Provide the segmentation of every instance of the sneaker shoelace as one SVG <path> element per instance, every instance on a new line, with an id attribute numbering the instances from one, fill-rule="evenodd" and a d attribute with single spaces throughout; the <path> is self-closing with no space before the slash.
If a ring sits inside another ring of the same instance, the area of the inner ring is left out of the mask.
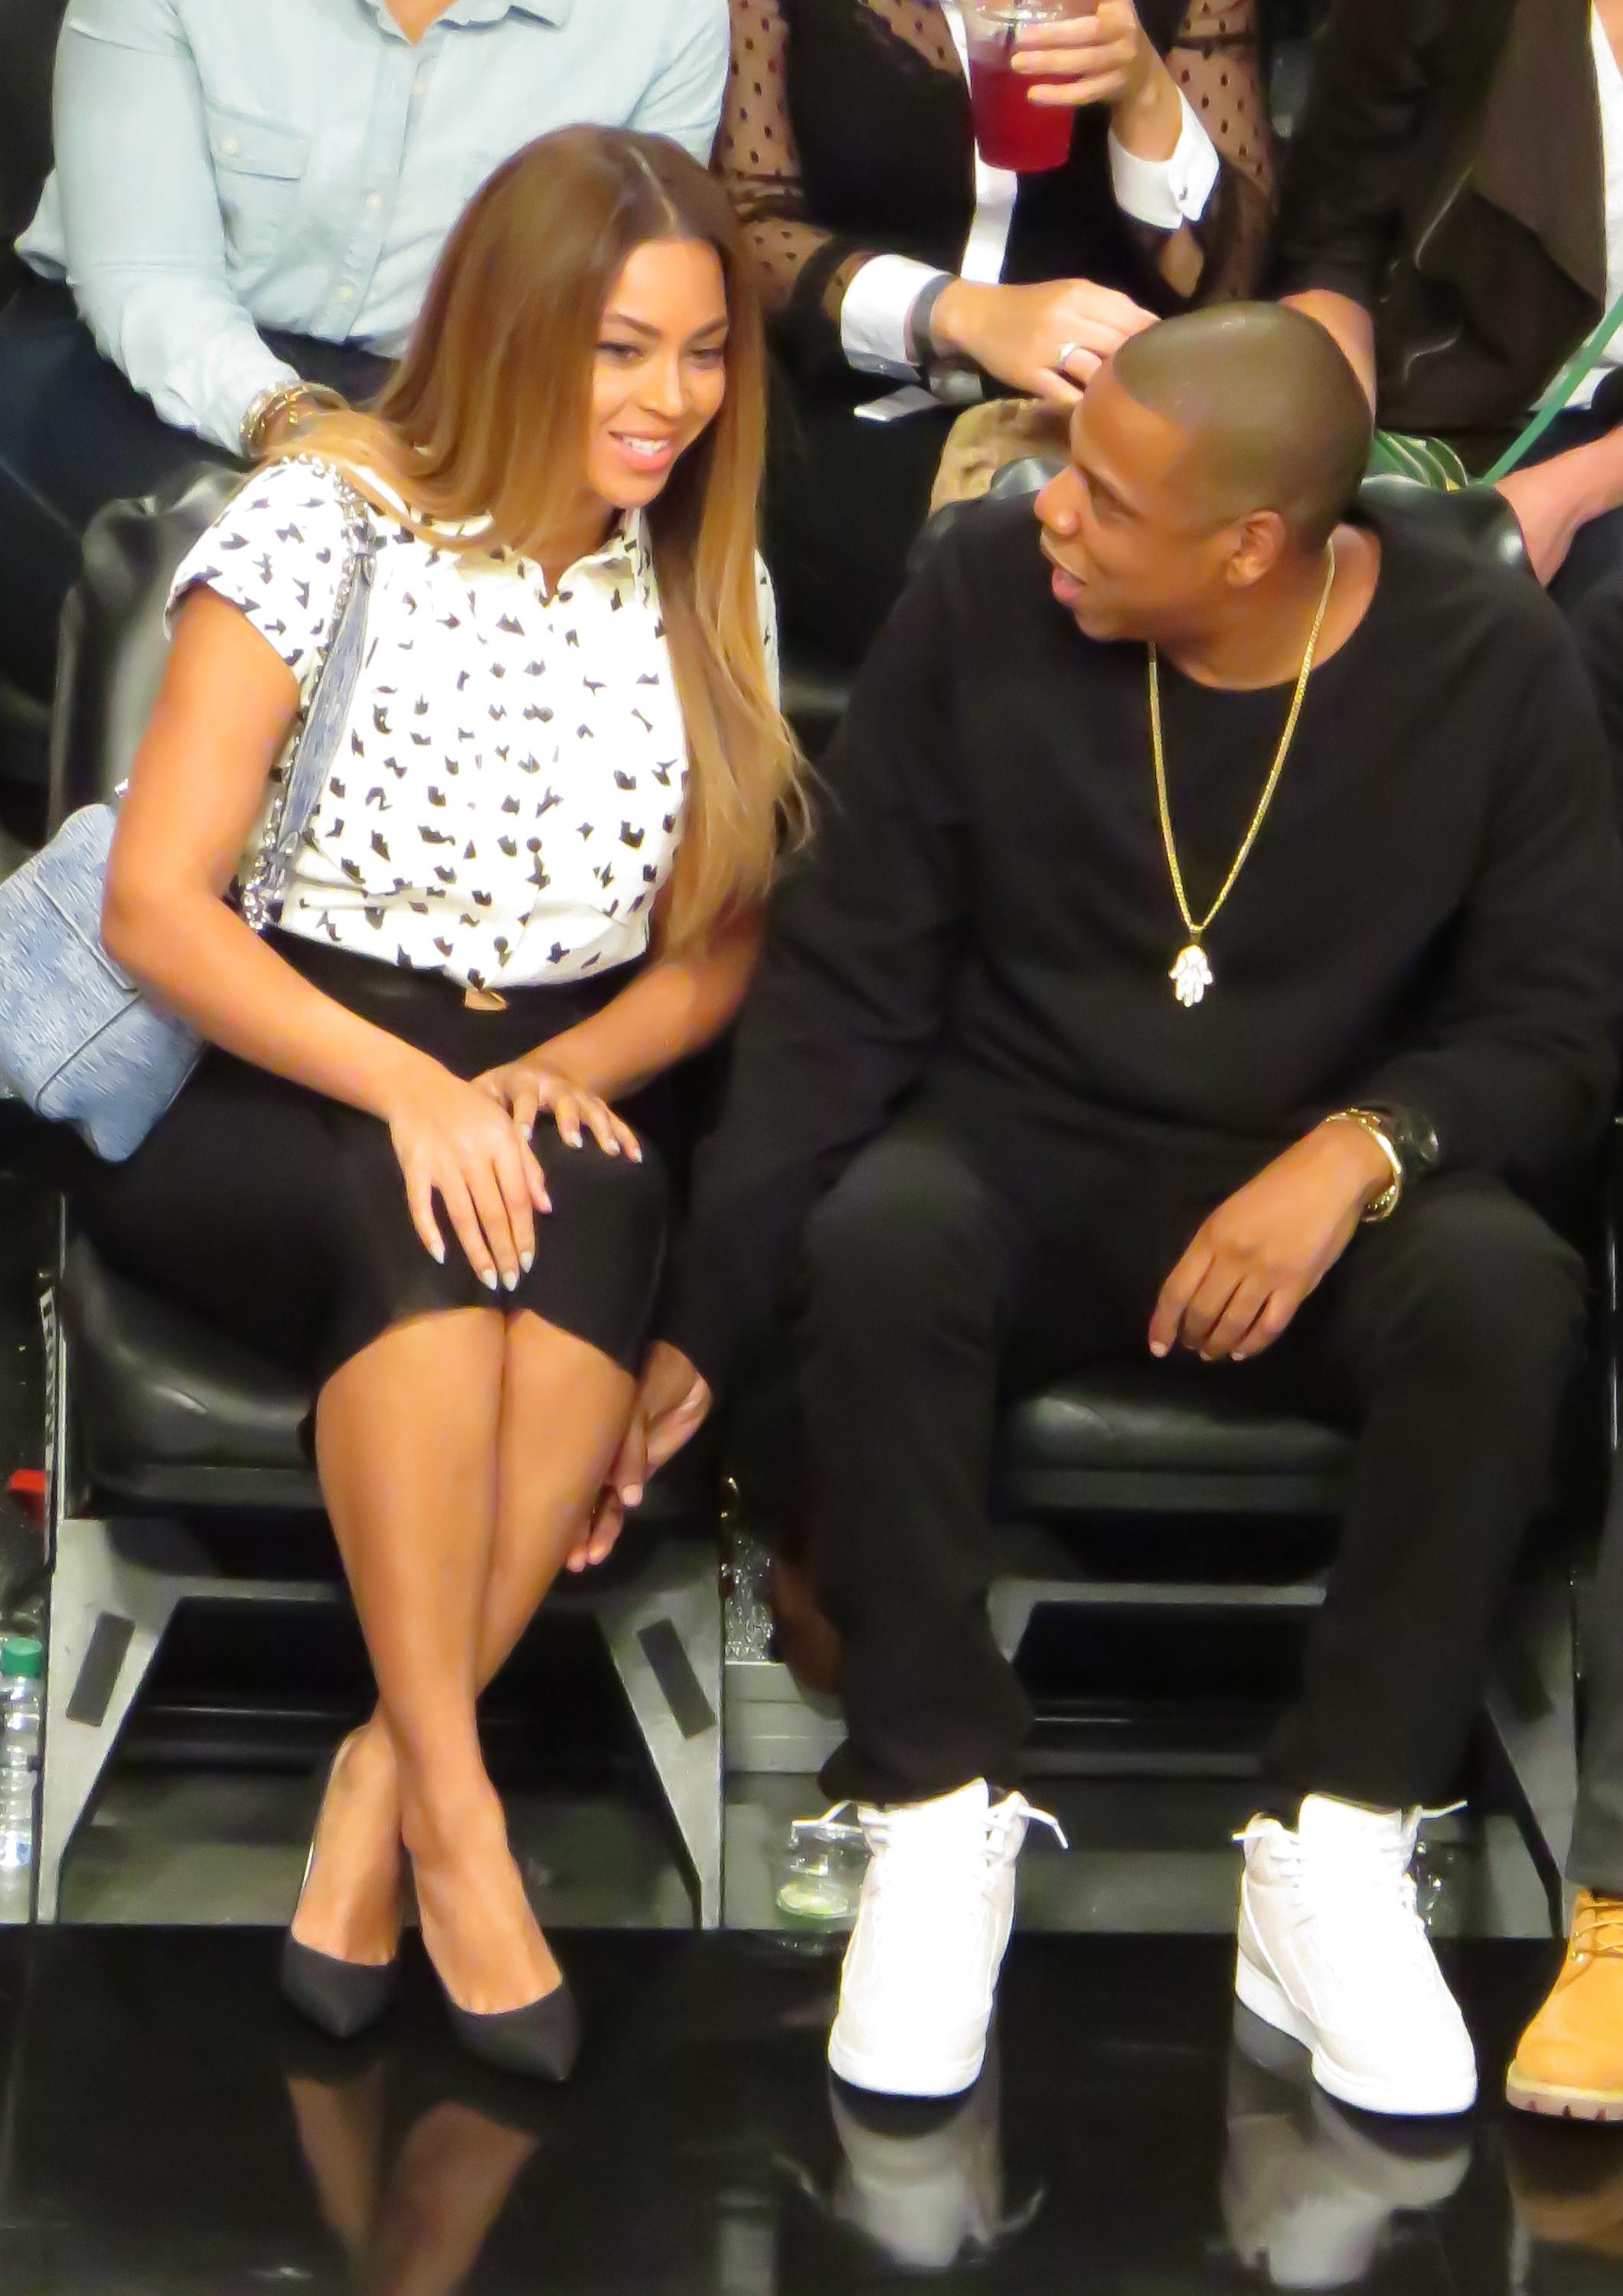
<path id="1" fill-rule="evenodd" d="M 1068 1849 L 1068 1841 L 1059 1820 L 1051 1814 L 1032 1806 L 1020 1792 L 1011 1792 L 988 1808 L 985 1824 L 985 1846 L 986 1870 L 991 1873 L 1029 1824 L 1040 1824 L 1050 1829 L 1062 1848 Z M 916 1837 L 906 1821 L 910 1813 L 909 1805 L 894 1808 L 870 1808 L 861 1820 L 861 1829 L 871 1847 L 892 1847 L 900 1840 L 907 1843 Z M 825 1824 L 837 1818 L 839 1810 L 851 1805 L 838 1805 L 817 1824 Z"/>
<path id="2" fill-rule="evenodd" d="M 909 1814 L 905 1807 L 896 1809 L 868 1808 L 861 1816 L 861 1827 L 871 1852 L 889 1852 L 871 1867 L 870 1912 L 877 1931 L 890 1905 L 904 1902 L 920 1884 L 935 1892 L 940 1877 L 940 1839 L 932 1833 L 922 1834 L 904 1822 Z M 1017 1851 L 1026 1826 L 1034 1823 L 1049 1827 L 1064 1849 L 1069 1844 L 1057 1817 L 1031 1805 L 1022 1793 L 1007 1794 L 987 1810 L 973 1871 L 977 1915 L 990 1906 L 1000 1874 Z M 932 1896 L 932 1912 L 944 1910 L 938 1893 Z"/>
<path id="3" fill-rule="evenodd" d="M 1415 1811 L 1399 1832 L 1371 1846 L 1377 1855 L 1351 1857 L 1322 1846 L 1310 1854 L 1295 1831 L 1281 1826 L 1275 1833 L 1268 1819 L 1254 1819 L 1233 1840 L 1248 1849 L 1265 1835 L 1293 1890 L 1302 1890 L 1312 1865 L 1314 1884 L 1344 1913 L 1355 1905 L 1358 1919 L 1378 1921 L 1404 1958 L 1429 1981 L 1439 1980 L 1437 1964 L 1418 1903 L 1417 1885 L 1411 1867 L 1421 1818 L 1429 1813 Z M 1306 1909 L 1309 1920 L 1322 1918 L 1322 1906 L 1310 1902 Z"/>

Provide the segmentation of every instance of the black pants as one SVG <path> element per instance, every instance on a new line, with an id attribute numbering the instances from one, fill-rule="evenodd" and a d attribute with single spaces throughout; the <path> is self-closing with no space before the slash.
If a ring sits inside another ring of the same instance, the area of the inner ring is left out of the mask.
<path id="1" fill-rule="evenodd" d="M 98 350 L 66 287 L 30 277 L 0 314 L 0 678 L 44 701 L 52 696 L 60 610 L 78 570 L 83 534 L 96 512 L 113 500 L 145 494 L 197 462 L 231 459 L 190 432 L 171 428 Z M 388 372 L 387 363 L 349 347 L 267 332 L 269 348 L 309 379 L 329 383 L 357 398 L 375 394 Z"/>
<path id="2" fill-rule="evenodd" d="M 989 1632 L 985 1599 L 999 1559 L 986 1516 L 995 1431 L 1003 1398 L 1091 1364 L 1149 1359 L 1145 1335 L 1156 1294 L 1207 1211 L 1247 1177 L 1251 1162 L 1180 1167 L 1124 1148 L 1026 1134 L 976 1142 L 927 1115 L 907 1119 L 861 1153 L 817 1209 L 806 1234 L 800 1380 L 820 1599 L 844 1638 L 847 1741 L 823 1773 L 830 1793 L 905 1801 L 1014 1775 L 1029 1717 L 1023 1693 Z M 1437 1800 L 1453 1782 L 1480 1697 L 1489 1644 L 1520 1545 L 1548 1478 L 1558 1417 L 1582 1340 L 1586 1282 L 1580 1256 L 1497 1182 L 1462 1175 L 1424 1183 L 1388 1223 L 1363 1230 L 1272 1354 L 1243 1365 L 1162 1372 L 1328 1415 L 1357 1431 L 1355 1465 L 1328 1599 L 1308 1642 L 1303 1693 L 1268 1752 L 1271 1795 L 1320 1791 L 1385 1808 Z"/>

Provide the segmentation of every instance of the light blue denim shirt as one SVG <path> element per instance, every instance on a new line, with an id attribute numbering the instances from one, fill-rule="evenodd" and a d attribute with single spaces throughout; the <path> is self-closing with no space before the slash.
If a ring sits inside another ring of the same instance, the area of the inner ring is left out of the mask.
<path id="1" fill-rule="evenodd" d="M 721 112 L 729 59 L 728 0 L 457 0 L 413 47 L 380 0 L 70 0 L 60 45 L 54 105 L 57 168 L 18 250 L 37 272 L 68 280 L 98 345 L 168 421 L 235 450 L 243 414 L 261 390 L 295 378 L 259 336 L 259 326 L 284 329 L 394 356 L 402 349 L 443 241 L 466 200 L 497 165 L 536 135 L 568 123 L 594 122 L 668 135 L 707 162 Z"/>

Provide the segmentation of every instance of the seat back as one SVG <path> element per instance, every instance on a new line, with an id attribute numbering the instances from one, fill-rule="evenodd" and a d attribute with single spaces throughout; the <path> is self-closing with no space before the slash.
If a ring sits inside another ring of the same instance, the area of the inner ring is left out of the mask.
<path id="1" fill-rule="evenodd" d="M 107 798 L 128 777 L 162 677 L 169 647 L 163 618 L 170 581 L 183 557 L 220 512 L 240 480 L 240 472 L 200 463 L 155 496 L 109 504 L 87 530 L 81 574 L 64 608 L 51 753 L 50 822 L 53 829 L 76 808 Z"/>
<path id="2" fill-rule="evenodd" d="M 52 161 L 51 102 L 55 50 L 66 0 L 0 0 L 0 303 L 14 285 L 19 266 L 12 243 L 31 219 Z"/>

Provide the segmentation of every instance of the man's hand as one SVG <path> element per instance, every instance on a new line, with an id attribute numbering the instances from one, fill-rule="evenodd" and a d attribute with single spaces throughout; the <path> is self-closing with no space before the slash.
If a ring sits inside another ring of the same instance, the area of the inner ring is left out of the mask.
<path id="1" fill-rule="evenodd" d="M 694 1436 L 708 1414 L 713 1399 L 709 1385 L 690 1361 L 673 1346 L 663 1341 L 655 1343 L 646 1361 L 628 1426 L 598 1504 L 566 1560 L 567 1569 L 577 1573 L 606 1559 L 620 1534 L 627 1510 L 640 1504 L 647 1481 Z"/>
<path id="2" fill-rule="evenodd" d="M 1162 1357 L 1179 1343 L 1207 1361 L 1242 1361 L 1273 1345 L 1351 1241 L 1364 1210 L 1391 1185 L 1392 1170 L 1376 1141 L 1356 1123 L 1327 1121 L 1281 1155 L 1210 1215 L 1163 1286 L 1149 1327 L 1150 1351 Z"/>
<path id="3" fill-rule="evenodd" d="M 1520 525 L 1530 564 L 1540 583 L 1547 586 L 1562 568 L 1578 532 L 1593 513 L 1586 466 L 1577 453 L 1555 455 L 1548 461 L 1513 471 L 1498 482 L 1496 489 L 1510 504 Z"/>

